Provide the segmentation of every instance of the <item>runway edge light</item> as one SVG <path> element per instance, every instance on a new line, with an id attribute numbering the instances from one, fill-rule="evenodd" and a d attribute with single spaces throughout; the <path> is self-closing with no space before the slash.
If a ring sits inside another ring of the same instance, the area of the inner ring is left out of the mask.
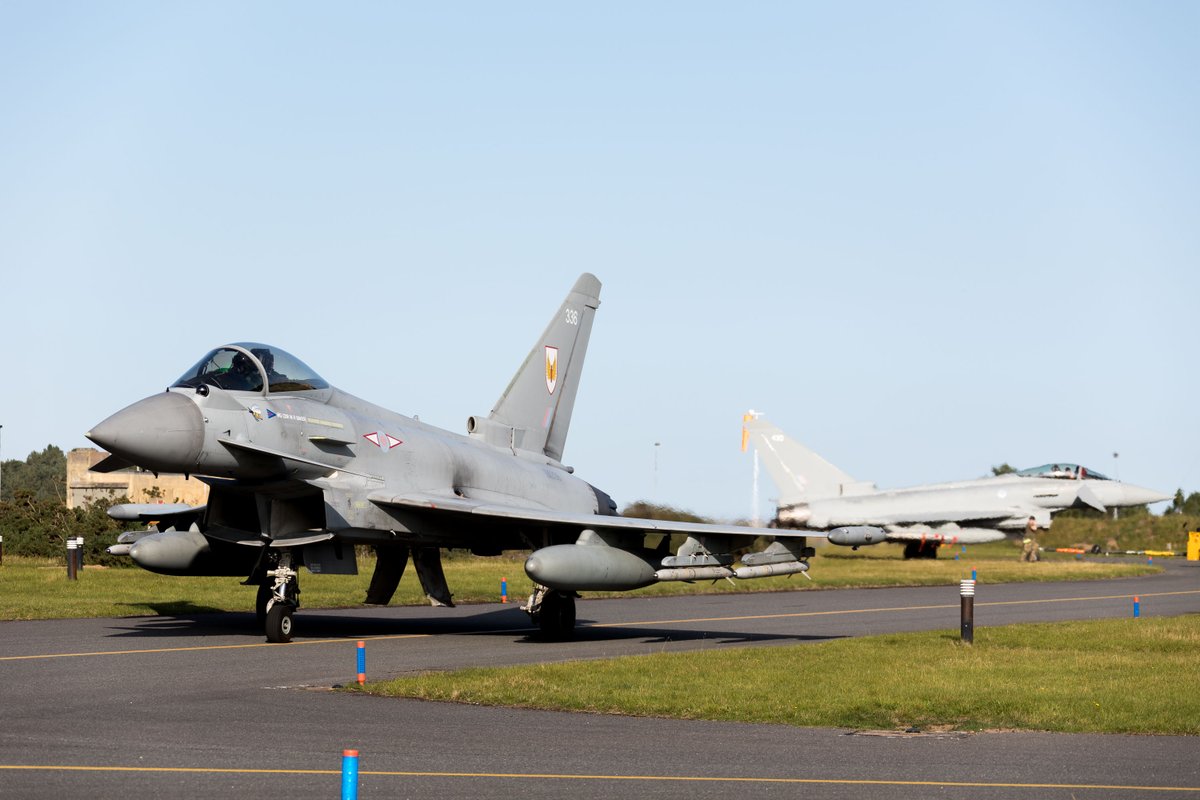
<path id="1" fill-rule="evenodd" d="M 974 615 L 973 611 L 976 583 L 975 579 L 961 579 L 960 584 L 961 612 L 960 617 L 960 637 L 962 642 L 966 644 L 973 644 Z"/>

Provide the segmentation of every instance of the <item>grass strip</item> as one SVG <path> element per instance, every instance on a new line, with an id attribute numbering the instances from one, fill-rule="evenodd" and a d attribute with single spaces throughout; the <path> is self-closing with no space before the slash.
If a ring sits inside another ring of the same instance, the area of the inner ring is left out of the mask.
<path id="1" fill-rule="evenodd" d="M 983 730 L 1000 729 L 1139 734 L 1200 735 L 1200 680 L 1196 676 L 1196 655 L 1200 650 L 1200 614 L 1181 617 L 1015 625 L 975 630 L 975 645 L 961 644 L 957 631 L 884 635 L 800 645 L 743 648 L 424 674 L 367 684 L 371 694 L 504 706 L 629 715 L 861 729 Z"/>
<path id="2" fill-rule="evenodd" d="M 904 560 L 900 546 L 882 545 L 855 552 L 830 546 L 820 548 L 811 563 L 811 580 L 796 576 L 736 582 L 661 583 L 630 593 L 587 593 L 585 597 L 648 596 L 930 585 L 953 585 L 976 569 L 981 582 L 1090 580 L 1146 574 L 1160 569 L 1142 560 L 1118 559 L 1098 561 L 1055 555 L 1035 564 L 1019 564 L 1014 547 L 1003 543 L 966 548 L 947 548 L 942 558 Z M 45 560 L 7 557 L 0 568 L 0 620 L 195 614 L 252 610 L 256 588 L 241 585 L 238 578 L 161 576 L 136 568 L 86 568 L 78 581 L 67 581 L 64 565 Z M 533 586 L 523 571 L 524 554 L 512 553 L 497 557 L 458 556 L 443 560 L 448 583 L 458 603 L 498 603 L 501 579 L 506 577 L 510 602 L 522 602 Z M 359 574 L 353 576 L 301 574 L 302 606 L 309 608 L 347 608 L 361 606 L 375 565 L 373 557 L 359 558 Z M 413 569 L 408 569 L 392 605 L 418 605 L 426 602 Z"/>

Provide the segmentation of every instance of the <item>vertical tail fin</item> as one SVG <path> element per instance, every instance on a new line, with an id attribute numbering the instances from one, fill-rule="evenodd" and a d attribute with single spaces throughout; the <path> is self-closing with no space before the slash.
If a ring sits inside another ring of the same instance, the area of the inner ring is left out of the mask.
<path id="1" fill-rule="evenodd" d="M 763 459 L 765 465 L 780 493 L 778 504 L 782 506 L 841 496 L 845 485 L 856 484 L 853 478 L 785 434 L 777 427 L 762 418 L 745 420 L 744 428 L 752 444 Z"/>
<path id="2" fill-rule="evenodd" d="M 583 273 L 531 350 L 520 368 L 493 408 L 489 419 L 512 429 L 512 446 L 518 449 L 543 453 L 556 461 L 561 461 L 595 312 L 599 304 L 600 282 L 593 274 Z"/>

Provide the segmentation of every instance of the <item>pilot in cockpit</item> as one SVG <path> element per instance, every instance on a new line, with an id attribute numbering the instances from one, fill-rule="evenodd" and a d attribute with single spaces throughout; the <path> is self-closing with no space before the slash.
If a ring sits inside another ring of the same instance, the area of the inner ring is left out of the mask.
<path id="1" fill-rule="evenodd" d="M 256 367 L 249 357 L 239 352 L 233 356 L 231 369 L 222 376 L 222 387 L 229 390 L 252 390 L 260 388 L 261 380 Z"/>
<path id="2" fill-rule="evenodd" d="M 287 380 L 287 376 L 275 371 L 275 356 L 269 349 L 263 348 L 251 350 L 260 360 L 267 374 L 268 384 L 273 385 Z"/>

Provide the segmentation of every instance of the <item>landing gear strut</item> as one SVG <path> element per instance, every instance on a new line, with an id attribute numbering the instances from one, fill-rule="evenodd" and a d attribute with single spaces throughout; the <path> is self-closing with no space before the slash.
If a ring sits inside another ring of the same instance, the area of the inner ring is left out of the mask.
<path id="1" fill-rule="evenodd" d="M 936 559 L 940 542 L 920 541 L 909 541 L 905 543 L 904 558 L 909 559 L 919 558 Z"/>
<path id="2" fill-rule="evenodd" d="M 299 603 L 298 573 L 291 567 L 291 552 L 285 551 L 280 554 L 276 568 L 267 571 L 266 575 L 275 581 L 260 584 L 256 601 L 256 615 L 262 622 L 268 642 L 277 643 L 291 642 L 293 626 L 293 614 Z"/>
<path id="3" fill-rule="evenodd" d="M 570 638 L 573 634 L 576 620 L 575 601 L 576 594 L 552 590 L 547 587 L 535 584 L 534 590 L 526 604 L 522 609 L 529 613 L 532 620 L 546 639 L 558 640 Z"/>

